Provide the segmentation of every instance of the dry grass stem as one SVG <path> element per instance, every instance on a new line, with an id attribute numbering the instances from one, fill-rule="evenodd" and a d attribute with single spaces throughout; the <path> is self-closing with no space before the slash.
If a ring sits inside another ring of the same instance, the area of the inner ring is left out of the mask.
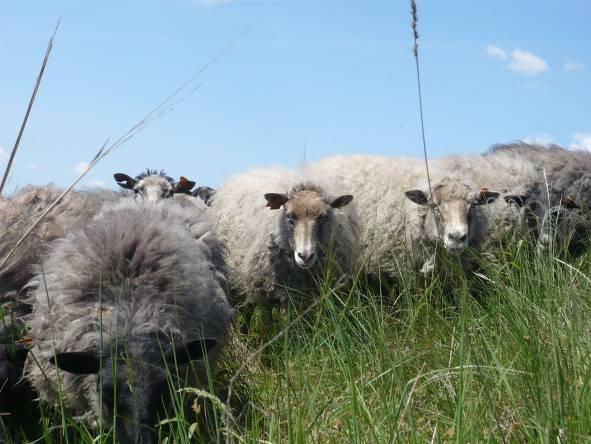
<path id="1" fill-rule="evenodd" d="M 45 70 L 48 61 L 53 47 L 53 42 L 59 28 L 61 21 L 61 17 L 57 23 L 53 33 L 49 41 L 43 61 L 40 71 L 37 77 L 35 85 L 24 117 L 16 140 L 8 161 L 0 186 L 0 196 L 1 196 L 7 181 L 18 148 L 28 121 L 29 116 L 36 98 Z"/>

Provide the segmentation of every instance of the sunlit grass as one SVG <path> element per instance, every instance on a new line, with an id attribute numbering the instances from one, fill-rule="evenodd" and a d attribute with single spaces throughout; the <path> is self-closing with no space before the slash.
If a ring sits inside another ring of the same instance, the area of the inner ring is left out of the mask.
<path id="1" fill-rule="evenodd" d="M 578 442 L 591 440 L 591 252 L 576 258 L 557 259 L 549 252 L 536 256 L 531 245 L 516 241 L 482 260 L 476 274 L 463 275 L 450 264 L 446 276 L 427 279 L 417 273 L 406 271 L 395 285 L 377 285 L 360 275 L 354 282 L 331 293 L 325 285 L 321 304 L 299 320 L 295 309 L 274 313 L 274 326 L 264 325 L 257 309 L 246 333 L 235 333 L 205 391 L 174 391 L 176 417 L 163 421 L 162 442 L 225 442 L 229 433 L 231 442 L 336 442 L 388 443 L 393 442 Z M 97 442 L 97 431 L 88 430 L 44 404 L 41 409 L 41 442 Z M 248 364 L 237 381 L 229 407 L 224 406 L 228 381 L 241 365 Z M 250 362 L 247 357 L 296 318 L 294 325 Z M 98 442 L 112 442 L 111 435 L 105 435 Z M 198 401 L 184 401 L 197 393 Z M 64 435 L 62 423 L 70 431 Z"/>

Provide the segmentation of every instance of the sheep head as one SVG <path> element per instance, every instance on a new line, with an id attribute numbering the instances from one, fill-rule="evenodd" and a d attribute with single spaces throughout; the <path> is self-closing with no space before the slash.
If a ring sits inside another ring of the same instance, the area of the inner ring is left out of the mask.
<path id="1" fill-rule="evenodd" d="M 572 241 L 576 242 L 582 231 L 586 231 L 584 217 L 579 206 L 574 199 L 566 195 L 558 189 L 549 187 L 545 184 L 533 186 L 522 193 L 505 195 L 504 200 L 510 205 L 514 205 L 520 209 L 526 227 L 536 239 L 538 252 L 544 251 L 555 245 L 567 248 Z"/>
<path id="2" fill-rule="evenodd" d="M 95 351 L 65 352 L 57 354 L 49 361 L 63 371 L 79 375 L 100 375 L 96 380 L 96 394 L 93 409 L 97 419 L 102 415 L 104 427 L 112 427 L 117 416 L 117 441 L 132 443 L 158 443 L 157 425 L 171 409 L 171 393 L 186 384 L 189 368 L 188 364 L 192 361 L 203 361 L 207 353 L 217 346 L 216 339 L 201 339 L 174 346 L 159 341 L 155 334 L 118 342 L 116 352 L 107 352 L 101 356 Z"/>
<path id="3" fill-rule="evenodd" d="M 133 178 L 126 174 L 122 173 L 117 173 L 113 176 L 120 187 L 134 191 L 136 198 L 154 202 L 171 197 L 176 193 L 187 194 L 191 194 L 191 189 L 195 186 L 195 182 L 189 180 L 181 175 L 179 182 L 177 182 L 162 171 L 148 170 Z"/>
<path id="4" fill-rule="evenodd" d="M 353 195 L 342 195 L 338 197 L 330 197 L 325 195 L 321 189 L 312 186 L 293 188 L 289 194 L 275 193 L 268 193 L 264 195 L 268 207 L 272 210 L 277 210 L 283 207 L 283 213 L 280 224 L 287 237 L 288 242 L 293 252 L 295 262 L 300 268 L 307 269 L 312 267 L 316 262 L 324 245 L 320 245 L 323 239 L 329 238 L 335 209 L 341 208 L 349 204 L 353 200 Z"/>
<path id="5" fill-rule="evenodd" d="M 405 193 L 406 197 L 416 204 L 426 207 L 431 210 L 425 212 L 424 226 L 425 236 L 434 241 L 442 241 L 447 252 L 452 254 L 459 255 L 468 247 L 475 236 L 476 227 L 474 221 L 474 211 L 478 206 L 487 204 L 497 199 L 500 194 L 484 188 L 479 191 L 473 190 L 467 185 L 455 180 L 447 179 L 433 186 L 433 202 L 429 202 L 428 193 L 421 190 L 410 190 Z"/>

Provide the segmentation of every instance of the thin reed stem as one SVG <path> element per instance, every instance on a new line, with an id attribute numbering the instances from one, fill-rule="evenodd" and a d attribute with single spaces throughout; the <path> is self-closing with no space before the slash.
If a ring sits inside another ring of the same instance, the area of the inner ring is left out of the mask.
<path id="1" fill-rule="evenodd" d="M 0 186 L 0 196 L 1 196 L 6 184 L 13 162 L 17 152 L 33 106 L 39 88 L 53 47 L 53 42 L 59 28 L 61 22 L 61 18 L 59 18 L 53 33 L 49 41 L 43 61 L 40 71 L 37 77 L 33 92 L 31 97 L 15 143 L 10 155 Z"/>
<path id="2" fill-rule="evenodd" d="M 419 60 L 418 49 L 418 41 L 419 35 L 417 29 L 418 18 L 416 0 L 411 0 L 411 4 L 412 26 L 414 42 L 413 49 L 413 54 L 415 58 L 416 70 L 417 77 L 418 93 L 420 114 L 421 130 L 423 147 L 423 151 L 425 163 L 429 192 L 429 198 L 432 204 L 433 203 L 433 199 L 430 174 L 429 170 L 427 150 L 425 133 L 424 118 L 422 99 L 422 95 Z"/>

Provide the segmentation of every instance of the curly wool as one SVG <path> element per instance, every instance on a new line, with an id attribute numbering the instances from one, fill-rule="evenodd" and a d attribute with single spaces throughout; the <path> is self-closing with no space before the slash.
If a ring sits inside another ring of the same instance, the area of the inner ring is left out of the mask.
<path id="1" fill-rule="evenodd" d="M 511 153 L 516 156 L 520 156 L 534 163 L 540 170 L 544 170 L 549 187 L 555 188 L 584 208 L 591 209 L 591 153 L 583 150 L 570 150 L 555 144 L 546 146 L 521 142 L 494 145 L 488 152 L 493 153 Z"/>
<path id="2" fill-rule="evenodd" d="M 33 346 L 26 364 L 26 376 L 44 400 L 57 403 L 57 370 L 49 361 L 55 352 L 88 351 L 99 353 L 101 339 L 106 344 L 120 336 L 128 341 L 157 332 L 180 341 L 205 337 L 218 338 L 219 344 L 210 356 L 210 363 L 214 365 L 232 320 L 232 311 L 226 299 L 223 244 L 218 240 L 207 212 L 181 206 L 171 201 L 148 204 L 127 200 L 107 207 L 84 227 L 55 242 L 44 264 L 44 273 L 36 278 L 40 283 L 32 292 L 33 313 L 25 319 L 33 339 Z M 96 375 L 78 375 L 60 372 L 60 383 L 68 409 L 92 424 L 98 411 L 96 387 Z"/>
<path id="3" fill-rule="evenodd" d="M 284 209 L 272 210 L 266 207 L 264 193 L 285 193 L 291 196 L 296 192 L 305 190 L 316 191 L 326 197 L 343 195 L 348 191 L 333 180 L 276 167 L 254 169 L 232 177 L 224 182 L 213 197 L 211 208 L 217 220 L 221 236 L 227 243 L 229 252 L 227 258 L 230 282 L 237 299 L 236 303 L 242 302 L 257 303 L 273 303 L 282 300 L 286 288 L 306 294 L 316 288 L 314 272 L 299 268 L 293 260 L 294 254 L 287 238 L 284 219 Z M 350 205 L 333 211 L 326 230 L 322 232 L 319 241 L 322 250 L 326 250 L 331 243 L 333 257 L 332 272 L 335 279 L 351 272 L 355 266 L 359 244 L 359 222 L 354 209 Z M 316 267 L 321 266 L 323 261 L 319 260 Z"/>
<path id="4" fill-rule="evenodd" d="M 404 157 L 398 158 L 368 155 L 330 156 L 307 167 L 313 173 L 322 173 L 344 183 L 356 197 L 354 202 L 361 221 L 364 250 L 364 260 L 370 270 L 375 272 L 380 271 L 395 275 L 398 271 L 398 259 L 408 253 L 416 263 L 422 264 L 425 259 L 421 246 L 429 236 L 424 230 L 423 223 L 426 207 L 418 205 L 407 199 L 404 193 L 409 190 L 420 189 L 429 194 L 424 159 Z M 536 174 L 535 167 L 525 160 L 517 162 L 509 155 L 491 156 L 452 156 L 430 160 L 429 167 L 432 186 L 434 193 L 441 184 L 447 184 L 446 192 L 454 194 L 438 198 L 463 198 L 469 190 L 476 192 L 483 187 L 501 193 L 509 191 L 525 182 L 530 182 Z M 477 249 L 482 247 L 491 231 L 491 226 L 514 227 L 520 220 L 519 212 L 508 205 L 500 198 L 493 203 L 473 209 L 475 217 L 472 222 L 473 238 L 470 245 Z"/>
<path id="5" fill-rule="evenodd" d="M 51 241 L 65 236 L 77 226 L 85 224 L 97 214 L 104 203 L 117 201 L 121 194 L 106 190 L 87 190 L 85 191 L 70 191 L 47 215 L 15 252 L 0 272 L 0 294 L 18 293 L 34 274 L 36 266 L 48 250 Z M 63 191 L 51 184 L 44 186 L 27 186 L 8 198 L 0 198 L 0 258 L 4 258 L 15 246 L 19 239 Z"/>

